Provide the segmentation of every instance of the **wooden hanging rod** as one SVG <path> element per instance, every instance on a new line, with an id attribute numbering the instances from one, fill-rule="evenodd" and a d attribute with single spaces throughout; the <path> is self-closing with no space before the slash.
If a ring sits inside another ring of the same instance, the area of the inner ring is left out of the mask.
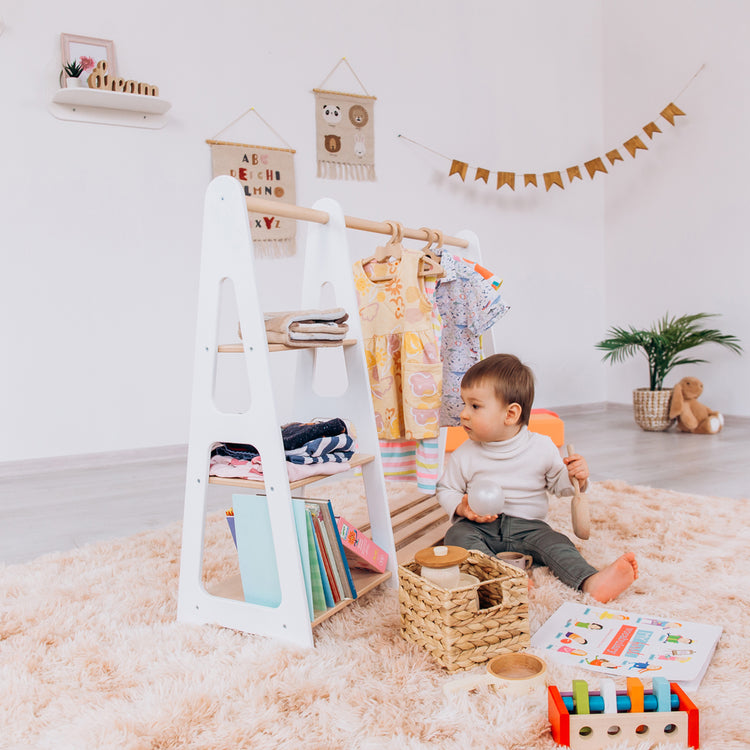
<path id="1" fill-rule="evenodd" d="M 315 209 L 254 197 L 246 197 L 247 208 L 251 213 L 271 214 L 288 218 L 326 224 L 330 218 L 328 213 Z M 354 229 L 388 235 L 392 235 L 392 230 L 389 224 L 356 217 L 345 216 L 345 226 Z M 421 229 L 403 228 L 403 237 L 427 242 L 429 238 L 427 232 Z M 450 236 L 443 236 L 443 244 L 464 248 L 468 248 L 468 241 L 464 239 Z"/>

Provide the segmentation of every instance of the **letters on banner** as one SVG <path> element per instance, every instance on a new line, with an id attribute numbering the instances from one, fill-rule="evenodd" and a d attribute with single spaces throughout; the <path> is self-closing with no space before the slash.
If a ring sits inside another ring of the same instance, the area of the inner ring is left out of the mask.
<path id="1" fill-rule="evenodd" d="M 243 187 L 246 196 L 294 204 L 296 200 L 295 190 L 294 149 L 289 149 L 207 140 L 211 148 L 213 177 L 228 175 L 237 179 Z M 250 212 L 251 235 L 257 252 L 260 256 L 275 257 L 294 255 L 296 248 L 296 220 L 277 216 L 271 210 L 263 214 Z"/>

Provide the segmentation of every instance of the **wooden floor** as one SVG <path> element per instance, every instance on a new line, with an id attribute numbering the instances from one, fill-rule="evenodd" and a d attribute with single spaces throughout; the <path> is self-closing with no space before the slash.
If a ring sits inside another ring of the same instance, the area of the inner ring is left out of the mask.
<path id="1" fill-rule="evenodd" d="M 158 527 L 182 519 L 186 455 L 185 447 L 174 447 L 150 454 L 138 451 L 70 458 L 0 464 L 0 562 L 21 563 L 48 552 L 67 550 L 95 541 L 115 538 Z M 593 480 L 615 479 L 694 494 L 750 499 L 750 418 L 727 418 L 723 433 L 712 436 L 687 435 L 674 431 L 654 433 L 644 432 L 633 422 L 632 408 L 618 405 L 557 408 L 565 422 L 566 438 L 588 460 Z M 209 487 L 209 510 L 217 510 L 226 506 L 226 487 Z"/>

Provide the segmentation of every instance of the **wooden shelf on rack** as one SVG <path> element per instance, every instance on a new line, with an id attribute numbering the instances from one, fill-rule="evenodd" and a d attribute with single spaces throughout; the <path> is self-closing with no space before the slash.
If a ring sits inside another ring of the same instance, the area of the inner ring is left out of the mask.
<path id="1" fill-rule="evenodd" d="M 209 483 L 239 487 L 250 489 L 265 489 L 265 484 L 263 480 L 251 480 L 247 479 L 210 476 Z M 355 454 L 348 463 L 350 469 L 358 467 L 371 462 L 374 460 L 374 456 L 369 454 Z M 316 475 L 293 481 L 289 483 L 290 489 L 295 489 L 302 486 L 320 481 L 330 475 Z"/>
<path id="2" fill-rule="evenodd" d="M 352 567 L 351 572 L 355 587 L 359 598 L 391 578 L 391 572 L 377 573 Z M 236 574 L 220 582 L 205 587 L 209 594 L 218 597 L 244 601 L 244 597 L 240 575 Z M 357 600 L 351 599 L 345 599 L 318 615 L 312 622 L 313 627 L 319 624 Z"/>
<path id="3" fill-rule="evenodd" d="M 328 345 L 321 345 L 318 341 L 310 344 L 301 346 L 289 346 L 282 344 L 270 343 L 268 346 L 268 352 L 287 351 L 298 351 L 302 349 L 335 348 Z M 218 351 L 224 353 L 241 353 L 244 351 L 243 342 L 229 344 L 223 344 L 218 346 Z M 352 346 L 356 344 L 356 339 L 345 339 L 338 345 L 346 347 Z"/>

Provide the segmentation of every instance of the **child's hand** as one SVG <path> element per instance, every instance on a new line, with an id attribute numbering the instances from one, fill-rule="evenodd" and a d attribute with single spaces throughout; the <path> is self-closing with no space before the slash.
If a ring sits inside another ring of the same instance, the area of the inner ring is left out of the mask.
<path id="1" fill-rule="evenodd" d="M 478 523 L 485 523 L 493 521 L 498 518 L 498 514 L 480 516 L 469 506 L 468 499 L 468 495 L 464 494 L 461 502 L 457 507 L 455 511 L 456 515 L 461 516 Z"/>
<path id="2" fill-rule="evenodd" d="M 580 454 L 570 454 L 572 455 L 562 458 L 567 467 L 570 480 L 577 479 L 579 483 L 579 487 L 581 491 L 585 490 L 589 476 L 589 470 L 585 460 Z"/>

